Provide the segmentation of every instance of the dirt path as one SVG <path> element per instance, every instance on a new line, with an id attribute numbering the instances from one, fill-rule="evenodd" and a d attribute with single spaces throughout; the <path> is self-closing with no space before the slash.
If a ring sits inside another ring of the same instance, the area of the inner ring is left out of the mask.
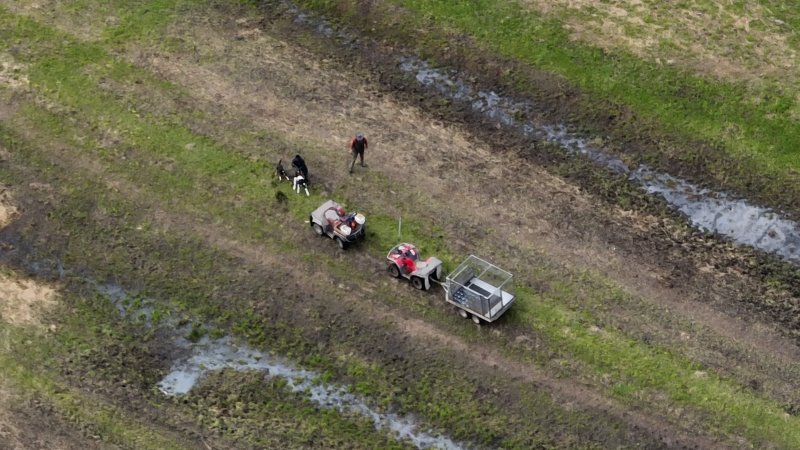
<path id="1" fill-rule="evenodd" d="M 172 35 L 199 43 L 194 53 L 168 53 L 150 48 L 128 47 L 123 56 L 141 67 L 184 88 L 193 96 L 188 107 L 215 113 L 217 122 L 204 123 L 202 131 L 213 136 L 217 125 L 243 131 L 261 129 L 276 132 L 301 145 L 315 175 L 327 189 L 349 189 L 366 210 L 409 200 L 420 203 L 403 210 L 431 223 L 439 223 L 450 236 L 460 236 L 454 245 L 459 251 L 478 250 L 515 269 L 523 280 L 535 276 L 531 264 L 542 264 L 561 274 L 598 273 L 625 289 L 635 300 L 620 304 L 610 299 L 603 313 L 627 334 L 652 336 L 655 343 L 677 349 L 721 372 L 731 374 L 741 380 L 756 379 L 767 394 L 781 400 L 795 400 L 800 384 L 797 362 L 800 352 L 796 343 L 782 336 L 771 321 L 747 317 L 743 298 L 763 293 L 764 285 L 736 271 L 726 269 L 729 255 L 704 250 L 704 242 L 682 233 L 669 220 L 599 206 L 597 199 L 510 152 L 499 152 L 460 125 L 445 125 L 360 76 L 341 69 L 341 60 L 326 60 L 282 38 L 278 31 L 261 29 L 254 18 L 221 16 L 183 21 L 171 28 Z M 725 445 L 670 423 L 665 417 L 620 405 L 579 380 L 556 378 L 535 365 L 499 356 L 491 344 L 476 344 L 378 301 L 370 288 L 346 286 L 358 294 L 345 297 L 346 306 L 366 311 L 352 320 L 365 323 L 373 318 L 393 325 L 399 333 L 412 338 L 416 347 L 433 345 L 465 358 L 482 371 L 498 370 L 508 379 L 519 379 L 545 389 L 559 401 L 611 415 L 658 438 L 665 446 L 711 448 Z M 201 235 L 211 246 L 292 279 L 268 247 L 229 238 L 224 225 L 200 224 L 196 218 L 153 205 L 160 227 Z M 88 172 L 117 190 L 146 199 L 147 189 L 108 176 L 97 161 L 74 155 L 52 161 L 66 169 Z M 367 170 L 350 177 L 344 170 L 345 144 L 354 130 L 362 130 L 371 138 Z M 344 281 L 298 259 L 293 266 L 313 275 L 312 295 Z M 396 193 L 365 189 L 360 195 L 352 185 L 376 180 L 380 176 L 406 189 Z M 311 234 L 299 226 L 288 235 L 311 245 Z M 511 346 L 516 337 L 511 330 L 495 330 Z M 364 266 L 381 267 L 381 262 L 362 255 Z M 236 149 L 256 154 L 258 149 Z"/>
<path id="2" fill-rule="evenodd" d="M 67 450 L 80 448 L 88 450 L 101 449 L 113 449 L 118 447 L 84 436 L 56 417 L 46 412 L 42 405 L 35 402 L 26 400 L 0 383 L 0 448 L 18 450 Z"/>
<path id="3" fill-rule="evenodd" d="M 147 205 L 153 220 L 159 228 L 168 231 L 199 236 L 212 247 L 241 260 L 244 265 L 261 268 L 272 275 L 269 284 L 276 290 L 302 297 L 304 302 L 284 302 L 305 310 L 314 303 L 328 304 L 323 293 L 332 287 L 349 295 L 339 297 L 336 309 L 348 311 L 346 320 L 362 330 L 367 324 L 380 324 L 386 334 L 401 339 L 403 335 L 413 340 L 412 346 L 420 349 L 431 348 L 448 351 L 458 359 L 468 359 L 464 365 L 493 378 L 499 375 L 510 383 L 529 383 L 549 393 L 559 404 L 571 409 L 594 411 L 598 415 L 614 417 L 629 425 L 634 433 L 643 433 L 668 448 L 691 448 L 702 449 L 729 448 L 731 444 L 698 434 L 693 429 L 673 425 L 668 418 L 652 411 L 644 411 L 624 405 L 603 395 L 587 383 L 574 379 L 553 377 L 534 364 L 516 361 L 500 355 L 492 345 L 467 341 L 428 322 L 391 308 L 375 297 L 376 283 L 362 284 L 334 276 L 324 267 L 312 264 L 291 254 L 280 253 L 256 243 L 238 241 L 229 237 L 230 225 L 209 222 L 194 215 L 187 215 L 178 204 L 168 210 L 156 204 L 149 203 L 153 197 L 146 188 L 111 175 L 96 161 L 63 146 L 60 150 L 50 154 L 51 162 L 69 173 L 82 173 L 107 185 L 110 190 L 125 192 L 127 196 Z M 291 239 L 311 249 L 319 246 L 319 239 L 308 230 L 294 228 L 282 230 Z M 359 255 L 360 263 L 367 267 L 382 267 L 381 262 L 366 255 Z M 397 294 L 401 298 L 418 296 L 417 292 L 408 289 Z M 338 257 L 342 257 L 332 244 L 322 248 L 321 253 L 331 251 Z M 300 283 L 295 273 L 303 273 L 307 282 Z M 321 250 L 310 250 L 313 254 Z"/>
<path id="4" fill-rule="evenodd" d="M 0 448 L 19 450 L 55 450 L 80 448 L 85 449 L 108 449 L 116 447 L 83 435 L 79 431 L 74 429 L 43 403 L 33 398 L 27 398 L 0 376 Z M 0 321 L 12 326 L 30 328 L 41 331 L 44 327 L 48 314 L 57 301 L 57 295 L 52 287 L 8 273 L 0 273 Z M 4 347 L 1 351 L 6 350 L 9 341 L 4 324 L 0 324 L 0 344 Z M 0 203 L 0 209 L 16 209 L 6 196 Z M 55 325 L 50 325 L 49 330 L 55 332 Z"/>
<path id="5" fill-rule="evenodd" d="M 690 355 L 698 355 L 723 373 L 748 362 L 755 355 L 755 363 L 744 371 L 783 399 L 792 398 L 798 385 L 791 374 L 798 374 L 799 347 L 775 330 L 775 324 L 750 317 L 742 306 L 745 298 L 762 294 L 760 283 L 727 267 L 728 254 L 704 250 L 706 245 L 667 220 L 628 211 L 598 209 L 596 199 L 512 154 L 498 153 L 458 127 L 438 124 L 421 112 L 381 93 L 378 89 L 280 38 L 264 32 L 246 20 L 229 18 L 218 24 L 208 20 L 180 24 L 171 32 L 205 44 L 197 52 L 216 55 L 213 63 L 197 64 L 191 54 L 165 54 L 135 47 L 128 54 L 132 61 L 187 89 L 211 110 L 228 111 L 227 124 L 239 114 L 249 119 L 253 127 L 274 130 L 307 147 L 304 157 L 314 163 L 314 173 L 329 188 L 338 188 L 369 179 L 367 173 L 350 178 L 342 168 L 348 134 L 359 128 L 372 139 L 373 146 L 368 153 L 369 170 L 408 187 L 407 200 L 426 199 L 429 208 L 415 207 L 414 212 L 460 236 L 465 234 L 455 224 L 468 224 L 476 237 L 482 224 L 491 223 L 491 233 L 455 243 L 463 251 L 495 252 L 506 247 L 502 262 L 524 272 L 529 257 L 572 273 L 588 270 L 609 278 L 649 305 L 648 316 L 637 322 L 624 307 L 614 313 L 632 332 L 649 333 L 665 344 L 682 348 Z M 725 350 L 709 349 L 708 333 L 745 349 L 735 351 L 733 360 L 724 356 Z M 390 199 L 372 190 L 358 199 L 365 209 L 401 199 Z M 764 357 L 777 362 L 767 364 L 768 376 L 761 376 Z M 677 322 L 692 323 L 692 329 L 682 328 Z M 359 108 L 344 106 L 343 99 Z"/>

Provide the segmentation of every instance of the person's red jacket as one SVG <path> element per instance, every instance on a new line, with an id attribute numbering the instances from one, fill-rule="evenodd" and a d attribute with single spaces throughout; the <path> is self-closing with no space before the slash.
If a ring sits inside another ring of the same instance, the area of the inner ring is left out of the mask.
<path id="1" fill-rule="evenodd" d="M 350 151 L 355 151 L 361 143 L 362 144 L 363 144 L 363 148 L 365 151 L 368 147 L 368 142 L 366 137 L 364 136 L 360 144 L 358 141 L 357 137 L 354 137 L 351 142 L 350 147 Z"/>
<path id="2" fill-rule="evenodd" d="M 403 256 L 399 261 L 401 269 L 406 273 L 409 274 L 415 271 L 415 263 L 411 258 Z"/>

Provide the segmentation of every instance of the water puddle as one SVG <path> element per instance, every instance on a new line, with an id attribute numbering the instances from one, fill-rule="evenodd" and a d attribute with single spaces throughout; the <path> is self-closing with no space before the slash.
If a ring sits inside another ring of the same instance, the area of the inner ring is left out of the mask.
<path id="1" fill-rule="evenodd" d="M 416 58 L 403 58 L 399 64 L 401 70 L 414 76 L 418 83 L 454 100 L 469 103 L 473 110 L 503 125 L 514 129 L 528 136 L 557 145 L 570 155 L 581 155 L 616 173 L 625 175 L 648 193 L 661 196 L 673 207 L 685 215 L 693 226 L 701 230 L 720 234 L 740 244 L 746 244 L 777 255 L 791 262 L 800 263 L 800 228 L 797 223 L 783 218 L 771 210 L 751 205 L 744 200 L 732 198 L 725 194 L 698 187 L 687 181 L 652 169 L 643 165 L 632 169 L 617 156 L 604 151 L 591 141 L 570 132 L 565 125 L 539 124 L 529 121 L 519 121 L 520 112 L 533 111 L 532 104 L 508 99 L 493 92 L 477 90 L 462 80 L 451 77 Z"/>
<path id="2" fill-rule="evenodd" d="M 412 442 L 418 448 L 462 449 L 462 446 L 445 437 L 418 430 L 418 426 L 411 417 L 379 412 L 367 405 L 364 400 L 350 393 L 343 387 L 318 382 L 319 374 L 294 367 L 287 361 L 249 348 L 234 345 L 229 336 L 218 339 L 203 338 L 196 343 L 191 343 L 182 338 L 178 340 L 177 345 L 191 350 L 190 356 L 174 365 L 171 371 L 158 384 L 159 389 L 167 395 L 187 394 L 197 382 L 209 371 L 228 368 L 240 371 L 257 370 L 271 377 L 280 377 L 286 380 L 288 388 L 295 392 L 305 392 L 311 401 L 323 407 L 337 410 L 343 413 L 356 413 L 371 419 L 376 429 L 389 429 L 398 439 Z"/>
<path id="3" fill-rule="evenodd" d="M 631 179 L 637 180 L 648 193 L 660 195 L 690 219 L 693 225 L 699 228 L 715 232 L 728 237 L 736 242 L 749 245 L 780 256 L 795 263 L 800 263 L 800 230 L 797 223 L 783 218 L 771 210 L 750 205 L 743 200 L 730 198 L 725 194 L 700 188 L 678 178 L 662 173 L 655 172 L 643 166 L 631 173 Z"/>
<path id="4" fill-rule="evenodd" d="M 565 124 L 551 124 L 518 120 L 517 117 L 529 117 L 534 110 L 532 103 L 516 101 L 502 96 L 494 92 L 477 89 L 467 82 L 430 66 L 427 62 L 414 57 L 405 57 L 398 60 L 400 70 L 413 76 L 419 84 L 453 100 L 469 104 L 474 111 L 504 126 L 511 128 L 525 136 L 555 144 L 571 155 L 580 155 L 613 172 L 626 176 L 649 194 L 661 196 L 670 205 L 685 215 L 692 226 L 700 230 L 720 234 L 740 244 L 745 244 L 776 255 L 796 264 L 800 264 L 800 226 L 795 222 L 784 218 L 772 210 L 752 205 L 742 199 L 733 198 L 728 195 L 699 187 L 683 179 L 655 170 L 646 166 L 630 167 L 619 157 L 604 150 L 593 141 L 571 132 Z M 322 19 L 304 14 L 295 5 L 289 9 L 296 14 L 295 22 L 315 29 L 317 33 L 329 38 L 335 37 L 347 44 L 356 40 L 344 30 L 336 31 Z"/>
<path id="5" fill-rule="evenodd" d="M 187 394 L 208 372 L 227 368 L 239 371 L 259 371 L 270 377 L 279 377 L 286 380 L 287 386 L 292 392 L 304 392 L 308 399 L 324 408 L 334 409 L 343 413 L 355 413 L 371 419 L 376 429 L 389 430 L 399 440 L 410 442 L 420 449 L 436 448 L 450 450 L 458 450 L 466 447 L 434 432 L 421 430 L 413 417 L 380 412 L 368 405 L 366 401 L 351 393 L 345 387 L 319 382 L 319 373 L 294 367 L 289 361 L 245 346 L 236 345 L 230 336 L 213 338 L 206 335 L 193 342 L 186 338 L 194 325 L 187 322 L 180 326 L 176 317 L 168 316 L 163 323 L 167 329 L 174 330 L 174 347 L 184 356 L 174 362 L 170 371 L 156 386 L 166 395 L 173 396 Z M 121 316 L 140 321 L 147 327 L 153 326 L 153 312 L 158 310 L 151 300 L 130 296 L 121 286 L 111 284 L 97 284 L 97 291 L 115 305 Z"/>

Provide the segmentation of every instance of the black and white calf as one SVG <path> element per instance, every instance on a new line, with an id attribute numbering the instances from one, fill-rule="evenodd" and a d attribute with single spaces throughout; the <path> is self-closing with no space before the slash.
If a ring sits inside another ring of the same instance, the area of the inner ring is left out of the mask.
<path id="1" fill-rule="evenodd" d="M 309 196 L 310 194 L 308 190 L 308 184 L 307 180 L 304 176 L 300 171 L 296 171 L 295 175 L 293 179 L 293 188 L 297 194 L 300 194 L 301 189 L 305 190 L 306 195 Z"/>

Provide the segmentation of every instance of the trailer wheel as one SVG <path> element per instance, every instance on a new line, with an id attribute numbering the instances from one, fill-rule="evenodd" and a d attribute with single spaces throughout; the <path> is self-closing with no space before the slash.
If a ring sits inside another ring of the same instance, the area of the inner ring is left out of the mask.
<path id="1" fill-rule="evenodd" d="M 424 290 L 425 288 L 425 284 L 423 279 L 417 276 L 415 276 L 411 278 L 411 283 L 414 288 L 420 290 Z"/>
<path id="2" fill-rule="evenodd" d="M 471 317 L 472 321 L 477 325 L 479 325 L 482 323 L 482 319 L 476 315 L 472 314 Z"/>
<path id="3" fill-rule="evenodd" d="M 344 249 L 346 245 L 344 241 L 345 240 L 343 240 L 337 236 L 335 239 L 339 248 L 342 249 Z"/>
<path id="4" fill-rule="evenodd" d="M 317 235 L 322 236 L 324 232 L 322 226 L 316 223 L 313 223 L 313 227 L 314 231 Z"/>
<path id="5" fill-rule="evenodd" d="M 469 316 L 470 316 L 468 312 L 460 308 L 456 308 L 456 311 L 459 316 L 465 319 L 469 318 Z"/>
<path id="6" fill-rule="evenodd" d="M 400 276 L 400 271 L 396 264 L 392 263 L 388 265 L 387 270 L 391 276 L 395 278 L 399 278 Z"/>

